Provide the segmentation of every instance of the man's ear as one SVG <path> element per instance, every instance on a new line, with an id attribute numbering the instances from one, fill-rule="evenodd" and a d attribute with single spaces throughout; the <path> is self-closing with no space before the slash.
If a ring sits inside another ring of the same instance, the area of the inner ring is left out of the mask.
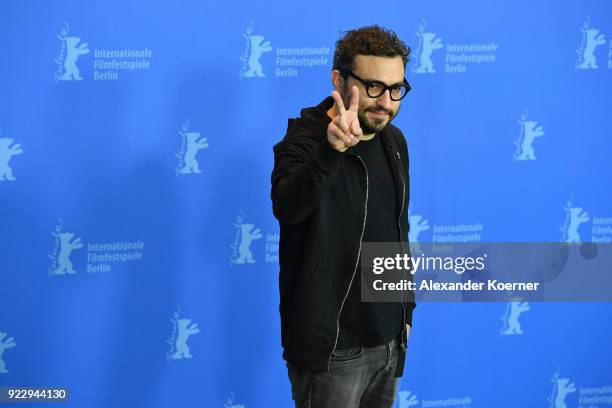
<path id="1" fill-rule="evenodd" d="M 332 70 L 332 75 L 331 77 L 333 86 L 336 91 L 340 92 L 342 88 L 344 79 L 338 70 Z"/>

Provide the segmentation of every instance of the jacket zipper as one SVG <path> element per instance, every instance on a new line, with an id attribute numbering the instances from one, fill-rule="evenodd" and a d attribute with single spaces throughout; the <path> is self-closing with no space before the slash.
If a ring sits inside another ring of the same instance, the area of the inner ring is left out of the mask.
<path id="1" fill-rule="evenodd" d="M 404 251 L 404 245 L 402 240 L 401 221 L 401 216 L 404 206 L 405 202 L 406 188 L 405 182 L 401 173 L 401 159 L 399 151 L 396 151 L 398 162 L 398 172 L 403 185 L 402 204 L 399 215 L 397 223 L 400 236 L 399 236 L 402 249 L 402 254 Z M 406 329 L 406 307 L 403 300 L 403 290 L 402 292 L 402 298 L 403 320 L 401 338 L 401 346 L 402 351 L 406 351 L 407 346 L 404 342 L 404 332 Z"/>
<path id="2" fill-rule="evenodd" d="M 342 310 L 349 293 L 356 274 L 358 264 L 360 255 L 363 236 L 364 234 L 367 215 L 368 192 L 369 188 L 369 177 L 366 164 L 358 154 L 354 155 L 359 159 L 363 166 L 365 170 L 366 180 L 366 195 L 365 202 L 364 215 L 361 235 L 359 241 L 359 247 L 356 261 L 355 266 L 351 280 L 349 286 L 340 306 L 337 319 L 337 331 L 334 346 L 328 358 L 328 372 L 330 369 L 330 365 L 331 357 L 333 353 L 336 349 L 339 336 L 339 321 Z"/>

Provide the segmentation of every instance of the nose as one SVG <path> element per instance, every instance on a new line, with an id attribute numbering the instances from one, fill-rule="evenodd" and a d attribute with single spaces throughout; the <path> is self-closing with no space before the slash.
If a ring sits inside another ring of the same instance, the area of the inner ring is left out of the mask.
<path id="1" fill-rule="evenodd" d="M 377 104 L 381 107 L 388 109 L 391 105 L 390 91 L 388 88 L 377 100 Z"/>

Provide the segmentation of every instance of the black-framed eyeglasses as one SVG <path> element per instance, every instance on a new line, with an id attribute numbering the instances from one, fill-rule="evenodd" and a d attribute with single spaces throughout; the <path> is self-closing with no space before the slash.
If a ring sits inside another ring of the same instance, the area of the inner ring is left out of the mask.
<path id="1" fill-rule="evenodd" d="M 365 85 L 366 93 L 370 98 L 378 98 L 384 94 L 388 88 L 390 92 L 390 98 L 394 101 L 398 101 L 404 98 L 411 89 L 410 85 L 406 79 L 404 79 L 402 84 L 396 84 L 389 86 L 380 81 L 370 80 L 365 80 L 361 78 L 348 69 L 344 68 L 340 68 L 339 71 L 344 77 L 351 76 Z"/>

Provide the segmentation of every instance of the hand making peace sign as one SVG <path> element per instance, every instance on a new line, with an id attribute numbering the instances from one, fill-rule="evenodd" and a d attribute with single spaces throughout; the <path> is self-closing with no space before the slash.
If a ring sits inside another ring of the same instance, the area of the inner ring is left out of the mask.
<path id="1" fill-rule="evenodd" d="M 363 134 L 358 118 L 359 92 L 356 86 L 351 87 L 350 107 L 346 110 L 339 92 L 334 90 L 332 94 L 335 104 L 334 104 L 337 114 L 330 123 L 327 130 L 327 139 L 330 145 L 335 149 L 342 152 L 346 151 L 349 147 L 356 145 L 360 140 L 360 138 Z"/>

